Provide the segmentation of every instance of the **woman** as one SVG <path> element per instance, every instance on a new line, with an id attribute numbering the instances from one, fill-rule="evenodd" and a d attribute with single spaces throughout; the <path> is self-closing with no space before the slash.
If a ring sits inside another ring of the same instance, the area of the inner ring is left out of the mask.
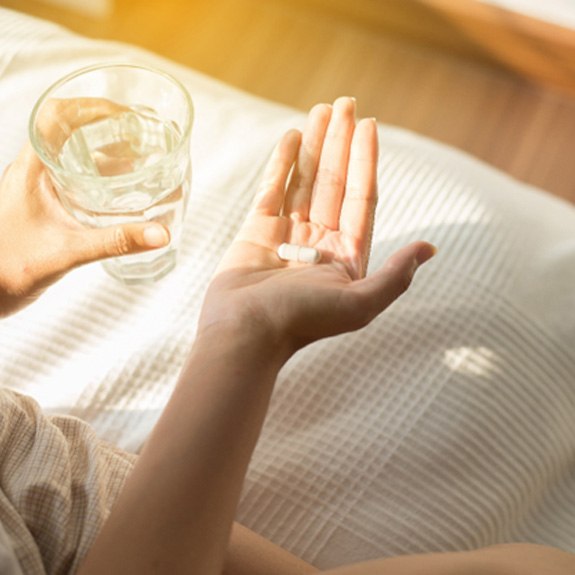
<path id="1" fill-rule="evenodd" d="M 313 341 L 364 327 L 407 289 L 417 268 L 433 256 L 436 248 L 425 242 L 412 243 L 392 255 L 382 269 L 365 278 L 376 199 L 377 135 L 374 119 L 355 120 L 355 100 L 341 97 L 331 105 L 318 105 L 311 110 L 304 132 L 289 131 L 277 145 L 243 227 L 222 260 L 206 294 L 195 341 L 174 392 L 135 465 L 126 465 L 127 479 L 113 507 L 84 559 L 82 551 L 72 564 L 82 575 L 106 573 L 184 573 L 241 575 L 314 573 L 319 571 L 240 526 L 232 526 L 245 473 L 260 432 L 278 371 L 293 354 Z M 27 147 L 6 173 L 1 183 L 0 204 L 2 266 L 0 270 L 0 312 L 5 315 L 21 308 L 73 267 L 95 260 L 160 247 L 170 241 L 167 232 L 157 224 L 132 224 L 104 230 L 85 230 L 60 208 L 40 160 Z M 328 571 L 334 575 L 413 574 L 551 573 L 561 575 L 575 572 L 575 557 L 559 550 L 533 545 L 506 545 L 470 552 L 392 558 Z M 281 259 L 277 250 L 282 243 L 315 248 L 322 259 L 316 264 Z"/>

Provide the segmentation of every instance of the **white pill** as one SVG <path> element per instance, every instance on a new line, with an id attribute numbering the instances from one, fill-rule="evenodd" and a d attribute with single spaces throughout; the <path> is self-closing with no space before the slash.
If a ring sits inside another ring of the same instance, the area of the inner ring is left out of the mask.
<path id="1" fill-rule="evenodd" d="M 278 249 L 278 256 L 283 260 L 290 261 L 294 261 L 311 264 L 318 264 L 321 258 L 321 254 L 317 249 L 309 247 L 294 244 L 282 243 Z"/>

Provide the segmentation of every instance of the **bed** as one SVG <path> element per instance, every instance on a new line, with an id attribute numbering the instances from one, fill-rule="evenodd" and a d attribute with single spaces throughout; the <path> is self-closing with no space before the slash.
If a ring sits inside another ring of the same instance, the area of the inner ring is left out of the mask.
<path id="1" fill-rule="evenodd" d="M 396 127 L 380 125 L 379 200 L 370 266 L 375 270 L 397 247 L 421 238 L 438 245 L 440 254 L 419 272 L 412 289 L 367 329 L 314 344 L 297 355 L 280 374 L 271 409 L 244 486 L 237 520 L 320 568 L 387 555 L 474 548 L 498 542 L 532 541 L 575 550 L 575 206 L 520 183 L 460 152 Z M 65 413 L 88 421 L 102 438 L 136 453 L 165 405 L 193 338 L 203 294 L 221 255 L 239 227 L 275 141 L 287 128 L 303 126 L 303 113 L 245 94 L 186 68 L 131 46 L 82 38 L 51 24 L 0 8 L 0 168 L 4 170 L 27 138 L 27 122 L 34 102 L 48 85 L 68 72 L 97 62 L 126 62 L 151 65 L 175 74 L 189 90 L 196 107 L 192 143 L 193 184 L 177 269 L 154 285 L 124 286 L 106 275 L 98 263 L 70 273 L 27 310 L 0 323 L 0 380 L 3 385 L 34 397 L 48 413 Z"/>

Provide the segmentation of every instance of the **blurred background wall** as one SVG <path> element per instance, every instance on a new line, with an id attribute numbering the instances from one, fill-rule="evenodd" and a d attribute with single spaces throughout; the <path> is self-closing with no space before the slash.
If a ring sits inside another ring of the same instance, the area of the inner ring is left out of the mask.
<path id="1" fill-rule="evenodd" d="M 490 4 L 535 17 L 553 23 L 563 26 L 575 27 L 575 2 L 572 0 L 481 0 L 485 3 Z"/>
<path id="2" fill-rule="evenodd" d="M 75 11 L 81 14 L 85 14 L 96 17 L 103 17 L 111 15 L 114 9 L 114 0 L 39 0 L 42 2 L 55 8 L 63 8 Z"/>
<path id="3" fill-rule="evenodd" d="M 319 101 L 330 101 L 342 94 L 357 96 L 359 115 L 377 117 L 379 121 L 410 129 L 466 151 L 520 179 L 575 202 L 575 163 L 573 156 L 575 129 L 575 3 L 568 0 L 147 0 L 0 0 L 0 5 L 59 23 L 85 36 L 134 43 L 255 94 L 304 110 Z"/>

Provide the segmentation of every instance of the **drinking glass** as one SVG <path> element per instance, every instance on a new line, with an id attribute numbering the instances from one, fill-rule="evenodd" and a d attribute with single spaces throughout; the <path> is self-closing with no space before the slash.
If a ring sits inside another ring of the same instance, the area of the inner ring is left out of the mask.
<path id="1" fill-rule="evenodd" d="M 102 263 L 110 275 L 127 284 L 157 281 L 174 268 L 190 187 L 191 172 L 190 139 L 193 116 L 193 105 L 189 94 L 180 82 L 163 71 L 129 64 L 104 64 L 78 70 L 57 81 L 38 99 L 30 119 L 30 139 L 36 152 L 48 170 L 59 198 L 65 208 L 82 224 L 93 227 L 103 227 L 121 223 L 155 221 L 161 223 L 169 229 L 171 240 L 167 247 L 143 253 L 111 258 Z"/>

